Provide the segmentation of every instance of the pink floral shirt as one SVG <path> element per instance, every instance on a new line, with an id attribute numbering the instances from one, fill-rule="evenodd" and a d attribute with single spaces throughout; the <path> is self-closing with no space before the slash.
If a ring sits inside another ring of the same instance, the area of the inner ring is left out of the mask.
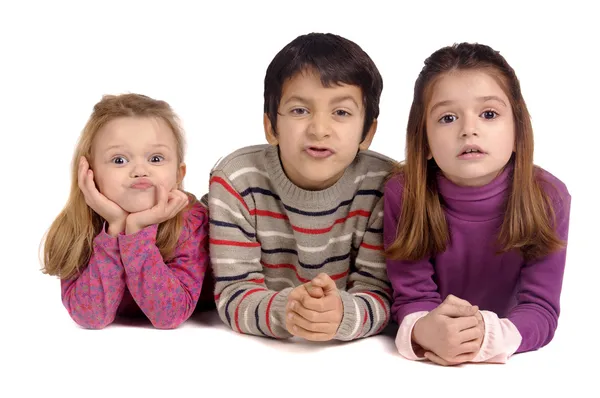
<path id="1" fill-rule="evenodd" d="M 175 328 L 188 319 L 193 312 L 199 299 L 205 275 L 209 262 L 207 250 L 208 217 L 207 210 L 199 202 L 184 213 L 184 225 L 173 258 L 165 263 L 156 245 L 157 225 L 149 226 L 133 234 L 112 237 L 103 230 L 94 238 L 92 254 L 88 265 L 80 274 L 71 279 L 61 281 L 62 301 L 74 321 L 83 327 L 95 329 L 102 328 L 112 323 L 117 315 L 133 315 L 141 310 L 156 328 L 164 329 Z"/>

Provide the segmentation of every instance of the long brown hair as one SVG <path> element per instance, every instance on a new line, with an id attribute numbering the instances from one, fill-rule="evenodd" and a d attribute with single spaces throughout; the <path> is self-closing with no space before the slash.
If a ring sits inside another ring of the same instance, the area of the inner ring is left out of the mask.
<path id="1" fill-rule="evenodd" d="M 105 95 L 94 107 L 92 113 L 80 135 L 72 160 L 71 169 L 71 186 L 69 198 L 64 208 L 50 226 L 46 236 L 43 255 L 43 273 L 58 276 L 62 279 L 67 279 L 76 275 L 90 261 L 93 239 L 100 232 L 105 221 L 85 203 L 85 199 L 78 185 L 78 166 L 81 156 L 91 159 L 93 141 L 96 134 L 107 122 L 119 117 L 150 117 L 163 119 L 173 132 L 176 143 L 178 161 L 183 162 L 185 148 L 184 135 L 177 116 L 166 102 L 137 94 L 124 94 L 120 95 Z M 165 260 L 171 257 L 175 249 L 183 224 L 182 211 L 177 216 L 160 224 L 157 233 L 156 244 Z M 190 198 L 190 206 L 197 200 L 193 195 L 186 192 Z M 179 188 L 183 188 L 181 182 Z"/>
<path id="2" fill-rule="evenodd" d="M 392 176 L 399 177 L 403 180 L 403 197 L 397 237 L 385 252 L 390 258 L 416 261 L 443 252 L 449 240 L 449 230 L 438 192 L 436 175 L 440 170 L 433 159 L 427 160 L 428 146 L 426 128 L 426 115 L 435 82 L 445 74 L 458 70 L 481 70 L 487 72 L 498 82 L 510 101 L 515 123 L 515 147 L 512 185 L 502 226 L 498 235 L 499 253 L 518 249 L 526 259 L 539 258 L 563 246 L 553 227 L 554 217 L 551 200 L 541 185 L 540 169 L 533 164 L 534 139 L 530 116 L 521 92 L 520 84 L 515 72 L 500 53 L 485 45 L 480 44 L 462 43 L 442 48 L 425 60 L 425 64 L 415 83 L 414 96 L 407 127 L 405 161 L 398 165 Z"/>

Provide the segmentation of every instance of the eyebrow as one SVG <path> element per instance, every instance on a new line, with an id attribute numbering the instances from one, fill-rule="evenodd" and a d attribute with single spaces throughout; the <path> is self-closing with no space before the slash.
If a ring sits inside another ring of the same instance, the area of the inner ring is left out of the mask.
<path id="1" fill-rule="evenodd" d="M 503 101 L 500 97 L 493 95 L 489 96 L 485 96 L 479 97 L 476 99 L 480 102 L 485 102 L 494 100 L 499 102 L 506 107 L 507 107 L 507 105 L 504 100 Z M 453 104 L 456 101 L 450 100 L 444 100 L 446 101 L 441 101 L 432 106 L 430 113 L 431 114 L 433 113 L 435 109 L 444 106 Z"/>
<path id="2" fill-rule="evenodd" d="M 170 147 L 168 145 L 164 144 L 155 144 L 151 146 L 152 149 L 161 148 L 170 149 Z M 115 149 L 122 149 L 126 147 L 123 145 L 111 145 L 105 150 L 108 151 Z"/>
<path id="3" fill-rule="evenodd" d="M 355 98 L 350 95 L 344 95 L 342 96 L 334 97 L 330 102 L 330 104 L 337 104 L 348 100 L 352 102 L 357 108 L 360 108 L 359 104 L 356 102 Z M 300 96 L 294 95 L 293 95 L 285 101 L 282 105 L 285 105 L 291 102 L 295 101 L 303 103 L 310 103 L 311 101 L 307 99 Z"/>

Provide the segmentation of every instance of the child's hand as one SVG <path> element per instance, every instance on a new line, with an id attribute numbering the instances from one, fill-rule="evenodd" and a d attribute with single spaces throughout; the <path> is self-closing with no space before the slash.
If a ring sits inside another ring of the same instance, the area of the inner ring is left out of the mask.
<path id="1" fill-rule="evenodd" d="M 130 214 L 127 218 L 126 223 L 126 234 L 133 234 L 148 226 L 161 223 L 174 217 L 189 204 L 188 196 L 183 192 L 177 189 L 167 192 L 164 187 L 160 185 L 156 187 L 157 197 L 157 201 L 156 205 L 149 209 L 143 211 Z"/>
<path id="2" fill-rule="evenodd" d="M 128 213 L 115 203 L 99 192 L 95 185 L 93 172 L 89 167 L 89 163 L 85 157 L 81 157 L 78 169 L 78 185 L 84 196 L 86 204 L 106 221 L 109 226 L 109 233 L 114 236 L 123 231 Z"/>
<path id="3" fill-rule="evenodd" d="M 343 305 L 334 281 L 326 274 L 322 273 L 315 278 L 310 282 L 300 287 L 293 290 L 288 297 L 288 302 L 286 322 L 286 326 L 289 332 L 296 336 L 301 337 L 313 341 L 327 341 L 333 339 L 340 325 L 343 315 Z M 323 294 L 321 298 L 314 298 L 309 291 L 316 295 L 320 295 L 319 287 Z"/>
<path id="4" fill-rule="evenodd" d="M 469 361 L 477 355 L 481 345 L 479 339 L 483 339 L 483 333 L 479 325 L 477 315 L 479 311 L 477 306 L 473 306 L 469 303 L 454 296 L 449 295 L 444 302 L 416 323 L 413 330 L 413 341 L 424 349 L 426 358 L 441 365 L 454 365 Z"/>

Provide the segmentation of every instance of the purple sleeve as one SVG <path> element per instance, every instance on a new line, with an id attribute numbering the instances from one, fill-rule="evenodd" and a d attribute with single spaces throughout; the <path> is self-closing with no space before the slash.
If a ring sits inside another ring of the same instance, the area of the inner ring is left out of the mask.
<path id="1" fill-rule="evenodd" d="M 557 326 L 560 309 L 560 300 L 566 257 L 566 248 L 539 259 L 529 262 L 522 268 L 520 276 L 518 289 L 516 294 L 517 304 L 508 315 L 508 319 L 515 325 L 522 337 L 521 343 L 516 353 L 540 349 L 552 340 Z M 556 220 L 555 226 L 559 238 L 565 242 L 568 240 L 571 197 L 564 185 L 560 184 L 560 198 L 553 200 Z"/>
<path id="2" fill-rule="evenodd" d="M 437 289 L 437 286 L 433 280 L 434 270 L 433 266 L 428 259 L 417 261 L 406 261 L 394 260 L 387 258 L 386 263 L 388 275 L 393 288 L 393 295 L 392 314 L 393 318 L 398 324 L 402 323 L 405 316 L 418 311 L 430 311 L 436 308 L 442 301 Z M 396 239 L 399 219 L 401 211 L 403 186 L 399 177 L 393 177 L 386 185 L 384 193 L 384 246 L 386 250 Z"/>
<path id="3" fill-rule="evenodd" d="M 116 237 L 109 236 L 104 230 L 94 238 L 91 257 L 89 262 L 83 271 L 75 277 L 65 280 L 61 280 L 61 291 L 62 301 L 72 319 L 82 327 L 93 329 L 103 328 L 113 322 L 122 299 L 126 286 L 124 276 L 124 270 L 121 261 Z"/>
<path id="4" fill-rule="evenodd" d="M 157 225 L 147 227 L 134 234 L 119 236 L 119 247 L 126 274 L 127 287 L 136 302 L 155 327 L 163 329 L 176 328 L 190 317 L 196 306 L 200 295 L 208 260 L 206 247 L 208 218 L 204 207 L 197 204 L 185 214 L 184 226 L 173 257 L 165 263 L 156 244 Z"/>

